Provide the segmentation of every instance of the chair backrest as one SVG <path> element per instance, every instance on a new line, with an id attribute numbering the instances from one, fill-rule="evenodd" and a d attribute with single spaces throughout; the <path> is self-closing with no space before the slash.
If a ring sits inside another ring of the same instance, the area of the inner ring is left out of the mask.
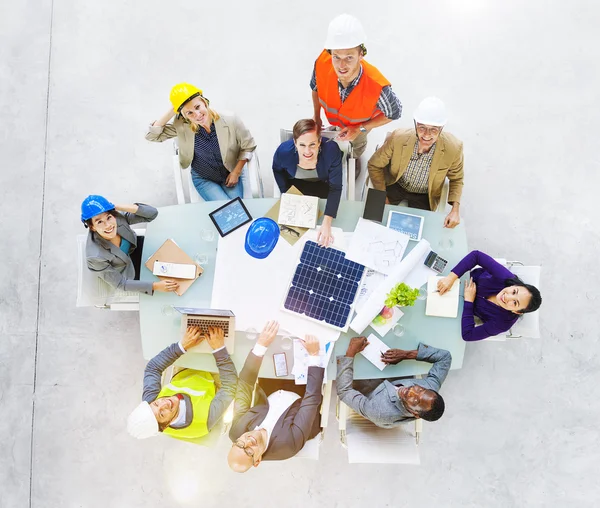
<path id="1" fill-rule="evenodd" d="M 512 328 L 511 333 L 507 338 L 518 338 L 522 337 L 535 338 L 540 338 L 540 309 L 536 311 L 522 315 Z M 508 268 L 524 282 L 540 289 L 541 266 L 521 266 L 513 264 Z"/>

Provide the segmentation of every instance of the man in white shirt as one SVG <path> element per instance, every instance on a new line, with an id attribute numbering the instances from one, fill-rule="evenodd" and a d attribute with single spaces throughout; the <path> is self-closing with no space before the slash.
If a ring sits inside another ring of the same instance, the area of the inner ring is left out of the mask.
<path id="1" fill-rule="evenodd" d="M 233 444 L 228 456 L 228 463 L 231 469 L 237 472 L 245 472 L 253 466 L 258 466 L 262 460 L 284 460 L 294 456 L 302 449 L 306 441 L 317 436 L 320 431 L 320 423 L 319 413 L 322 400 L 322 386 L 324 374 L 319 342 L 316 337 L 307 335 L 303 343 L 310 356 L 306 389 L 303 397 L 290 391 L 278 390 L 267 397 L 261 386 L 257 386 L 254 406 L 252 406 L 252 395 L 265 352 L 276 337 L 280 325 L 275 321 L 270 321 L 265 326 L 252 351 L 248 356 L 239 377 L 234 406 L 234 417 L 229 435 Z"/>

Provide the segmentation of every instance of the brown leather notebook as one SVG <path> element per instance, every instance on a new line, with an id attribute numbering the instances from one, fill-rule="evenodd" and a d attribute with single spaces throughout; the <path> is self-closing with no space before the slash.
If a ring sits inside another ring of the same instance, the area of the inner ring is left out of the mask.
<path id="1" fill-rule="evenodd" d="M 191 257 L 186 254 L 172 239 L 167 239 L 163 244 L 147 261 L 145 265 L 152 273 L 155 261 L 197 265 L 196 276 L 194 279 L 176 279 L 179 284 L 179 288 L 174 292 L 180 296 L 184 294 L 198 277 L 203 273 L 203 269 L 193 261 Z M 158 276 L 159 279 L 164 280 L 173 279 L 173 277 Z"/>

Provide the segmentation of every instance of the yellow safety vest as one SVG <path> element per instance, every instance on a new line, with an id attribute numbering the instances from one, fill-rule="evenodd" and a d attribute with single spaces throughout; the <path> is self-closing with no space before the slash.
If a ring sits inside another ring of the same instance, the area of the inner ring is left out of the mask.
<path id="1" fill-rule="evenodd" d="M 158 396 L 159 397 L 171 396 L 180 393 L 189 395 L 192 405 L 192 422 L 187 427 L 179 429 L 168 427 L 162 432 L 177 438 L 190 439 L 202 437 L 208 433 L 207 421 L 211 402 L 215 396 L 216 391 L 214 380 L 211 374 L 207 372 L 185 369 L 176 374 L 172 379 L 170 383 L 162 388 Z"/>

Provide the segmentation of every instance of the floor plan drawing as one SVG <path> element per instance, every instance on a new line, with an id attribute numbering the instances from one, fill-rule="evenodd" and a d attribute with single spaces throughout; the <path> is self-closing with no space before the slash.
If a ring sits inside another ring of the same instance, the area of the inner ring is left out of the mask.
<path id="1" fill-rule="evenodd" d="M 280 209 L 277 223 L 285 225 L 308 228 L 314 228 L 316 225 L 318 210 L 318 198 L 313 196 L 304 196 L 285 193 L 281 195 Z"/>

